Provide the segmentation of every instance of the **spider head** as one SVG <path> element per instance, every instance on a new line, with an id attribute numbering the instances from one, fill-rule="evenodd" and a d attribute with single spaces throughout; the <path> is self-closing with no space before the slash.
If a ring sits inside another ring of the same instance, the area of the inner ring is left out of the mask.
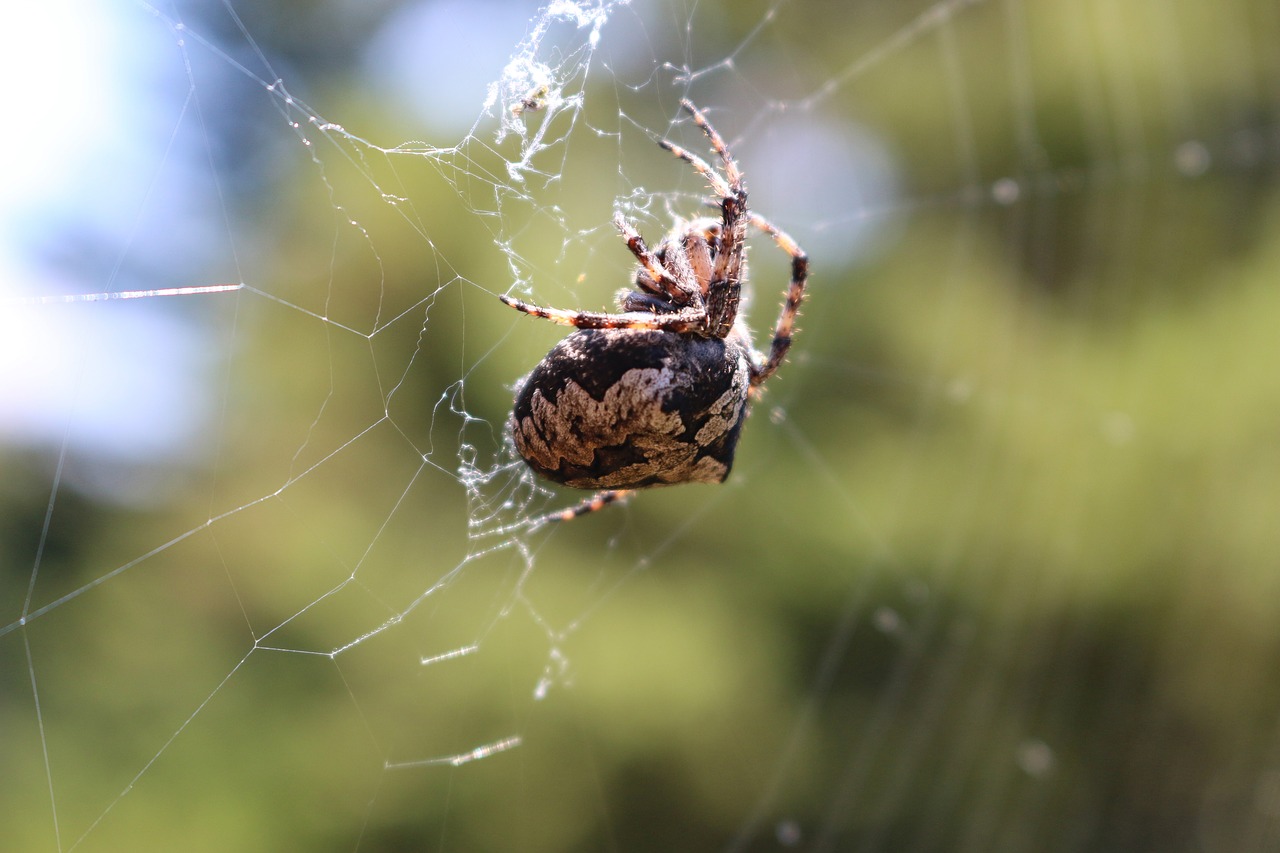
<path id="1" fill-rule="evenodd" d="M 674 311 L 690 305 L 699 304 L 706 298 L 715 275 L 716 259 L 722 247 L 722 222 L 711 218 L 701 218 L 689 221 L 680 221 L 655 249 L 654 256 L 661 265 L 663 270 L 682 286 L 678 294 L 670 297 L 655 279 L 655 274 L 642 264 L 638 265 L 633 281 L 636 292 L 624 291 L 628 304 L 625 310 L 648 310 L 660 313 Z"/>

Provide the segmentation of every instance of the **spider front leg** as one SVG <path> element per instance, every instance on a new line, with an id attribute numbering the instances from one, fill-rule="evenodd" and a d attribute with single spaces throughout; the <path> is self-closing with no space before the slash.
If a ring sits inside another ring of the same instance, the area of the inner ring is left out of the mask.
<path id="1" fill-rule="evenodd" d="M 760 386 L 775 373 L 790 347 L 796 317 L 803 300 L 808 274 L 808 256 L 790 236 L 758 214 L 750 213 L 749 220 L 756 228 L 770 236 L 778 246 L 791 257 L 791 279 L 779 318 L 775 326 L 768 356 L 763 364 L 753 371 L 751 382 L 753 388 Z"/>
<path id="2" fill-rule="evenodd" d="M 721 244 L 717 253 L 706 300 L 709 327 L 716 336 L 725 337 L 733 326 L 738 308 L 748 213 L 746 188 L 742 174 L 723 139 L 696 106 L 685 98 L 681 104 L 708 139 L 714 152 L 719 156 L 724 168 L 723 176 L 707 162 L 695 154 L 667 140 L 660 140 L 660 146 L 691 165 L 708 180 L 714 193 L 719 197 L 717 203 L 722 215 Z"/>
<path id="3" fill-rule="evenodd" d="M 713 149 L 724 164 L 725 176 L 723 177 L 704 160 L 691 152 L 664 139 L 659 141 L 660 146 L 691 165 L 709 181 L 714 192 L 721 197 L 730 198 L 739 195 L 745 195 L 742 176 L 724 140 L 695 105 L 687 99 L 681 99 L 681 105 L 691 116 L 696 124 L 707 137 Z"/>

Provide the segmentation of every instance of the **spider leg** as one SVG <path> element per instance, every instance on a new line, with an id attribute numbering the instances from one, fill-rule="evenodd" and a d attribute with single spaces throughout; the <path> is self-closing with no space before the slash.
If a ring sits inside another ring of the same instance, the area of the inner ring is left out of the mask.
<path id="1" fill-rule="evenodd" d="M 680 146 L 665 139 L 661 139 L 658 144 L 678 158 L 688 163 L 692 166 L 707 179 L 716 195 L 723 198 L 731 197 L 733 190 L 728 182 L 708 163 L 699 156 Z M 738 175 L 739 181 L 742 176 Z"/>
<path id="2" fill-rule="evenodd" d="M 652 283 L 639 274 L 636 279 L 636 285 L 657 296 L 665 296 L 678 305 L 700 304 L 700 291 L 686 283 L 693 278 L 686 259 L 672 258 L 678 272 L 687 274 L 674 276 L 650 250 L 637 230 L 619 212 L 614 219 L 614 224 L 626 241 L 628 248 L 651 278 Z"/>
<path id="3" fill-rule="evenodd" d="M 790 346 L 795 320 L 802 302 L 808 275 L 808 256 L 790 236 L 758 214 L 749 213 L 748 217 L 752 225 L 772 238 L 778 246 L 791 257 L 791 279 L 785 300 L 774 330 L 767 359 L 752 372 L 751 387 L 758 387 L 774 374 L 785 357 Z"/>
<path id="4" fill-rule="evenodd" d="M 548 513 L 533 519 L 528 523 L 528 530 L 535 530 L 550 523 L 566 522 L 600 510 L 612 504 L 625 502 L 633 495 L 635 490 L 603 490 L 584 500 L 575 506 L 562 510 Z"/>
<path id="5" fill-rule="evenodd" d="M 499 295 L 499 299 L 506 305 L 524 313 L 563 325 L 586 329 L 640 329 L 701 334 L 706 334 L 706 312 L 699 308 L 688 308 L 668 313 L 629 313 L 615 314 L 540 307 L 506 295 Z"/>
<path id="6" fill-rule="evenodd" d="M 745 205 L 745 189 L 742 175 L 724 140 L 709 122 L 701 111 L 687 99 L 681 99 L 681 105 L 691 116 L 696 124 L 707 137 L 713 149 L 724 164 L 725 176 L 721 176 L 713 167 L 700 157 L 687 150 L 664 139 L 659 141 L 660 146 L 691 165 L 708 180 L 715 192 L 723 198 L 738 198 Z"/>
<path id="7" fill-rule="evenodd" d="M 733 328 L 739 305 L 747 214 L 747 193 L 742 174 L 723 139 L 707 120 L 703 113 L 686 98 L 680 102 L 709 140 L 712 148 L 721 159 L 725 173 L 722 177 L 709 163 L 691 152 L 666 140 L 660 140 L 659 144 L 677 157 L 687 162 L 708 180 L 713 191 L 720 196 L 719 206 L 723 221 L 721 240 L 706 298 L 708 326 L 717 337 L 726 337 Z"/>

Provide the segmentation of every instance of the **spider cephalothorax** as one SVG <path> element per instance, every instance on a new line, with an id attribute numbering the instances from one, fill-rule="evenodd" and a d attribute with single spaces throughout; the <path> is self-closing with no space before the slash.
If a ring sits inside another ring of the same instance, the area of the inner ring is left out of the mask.
<path id="1" fill-rule="evenodd" d="M 553 481 L 577 488 L 603 490 L 590 501 L 552 518 L 570 518 L 619 499 L 627 490 L 688 482 L 721 482 L 727 477 L 751 392 L 772 376 L 787 353 L 807 276 L 808 257 L 787 234 L 748 209 L 744 179 L 722 138 L 688 100 L 681 101 L 723 164 L 723 175 L 698 156 L 664 139 L 660 145 L 690 164 L 710 182 L 721 216 L 681 222 L 652 252 L 632 225 L 619 215 L 613 220 L 638 263 L 633 289 L 619 293 L 617 314 L 542 308 L 504 295 L 502 301 L 517 310 L 579 329 L 555 346 L 521 383 L 509 425 L 517 451 L 533 470 Z M 745 242 L 748 223 L 767 234 L 791 257 L 791 280 L 767 355 L 755 350 L 738 312 L 746 269 Z"/>

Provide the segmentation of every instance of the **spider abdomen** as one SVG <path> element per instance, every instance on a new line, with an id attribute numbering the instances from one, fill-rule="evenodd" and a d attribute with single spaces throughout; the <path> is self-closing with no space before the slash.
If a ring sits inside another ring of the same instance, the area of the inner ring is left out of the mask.
<path id="1" fill-rule="evenodd" d="M 558 343 L 524 380 L 516 396 L 510 427 L 517 451 L 535 471 L 553 481 L 581 489 L 630 489 L 690 482 L 720 483 L 728 476 L 745 413 L 750 383 L 749 352 L 735 333 L 724 339 L 654 330 L 602 329 L 577 331 Z"/>

